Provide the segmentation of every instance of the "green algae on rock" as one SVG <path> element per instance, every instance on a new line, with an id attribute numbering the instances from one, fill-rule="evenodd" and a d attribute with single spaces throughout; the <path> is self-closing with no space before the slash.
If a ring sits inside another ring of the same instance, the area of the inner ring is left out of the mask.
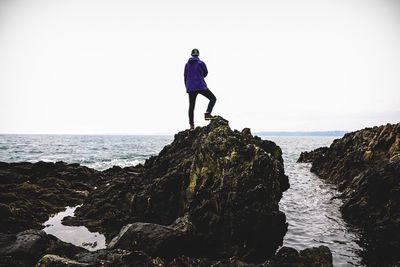
<path id="1" fill-rule="evenodd" d="M 281 244 L 287 229 L 286 217 L 279 209 L 278 203 L 282 196 L 282 192 L 289 187 L 288 178 L 284 173 L 282 154 L 281 150 L 275 143 L 252 136 L 248 128 L 242 131 L 232 130 L 226 120 L 218 117 L 207 126 L 180 132 L 176 134 L 173 142 L 163 148 L 159 155 L 149 158 L 140 170 L 120 179 L 118 173 L 124 170 L 115 170 L 115 174 L 109 185 L 100 187 L 89 195 L 82 206 L 76 210 L 75 217 L 68 219 L 68 223 L 81 224 L 105 232 L 108 238 L 114 237 L 125 223 L 144 222 L 169 225 L 179 218 L 187 215 L 192 226 L 189 236 L 193 239 L 190 254 L 197 256 L 227 257 L 236 256 L 243 260 L 260 261 L 272 256 Z"/>
<path id="2" fill-rule="evenodd" d="M 149 158 L 144 164 L 125 168 L 115 167 L 100 172 L 75 164 L 55 163 L 31 163 L 0 164 L 3 171 L 2 182 L 9 185 L 1 187 L 1 194 L 10 194 L 10 181 L 17 187 L 30 188 L 19 193 L 20 206 L 30 203 L 33 192 L 59 191 L 61 184 L 67 187 L 66 193 L 59 196 L 50 194 L 45 198 L 41 197 L 32 210 L 24 209 L 23 216 L 32 217 L 34 227 L 61 206 L 84 201 L 83 205 L 75 211 L 76 217 L 70 217 L 66 222 L 77 225 L 86 225 L 89 229 L 103 232 L 109 239 L 114 238 L 106 249 L 91 251 L 63 242 L 40 230 L 29 230 L 15 234 L 0 233 L 0 265 L 15 266 L 112 266 L 203 267 L 207 266 L 274 267 L 291 264 L 295 266 L 332 266 L 332 256 L 327 248 L 322 247 L 299 251 L 285 247 L 275 254 L 287 229 L 286 217 L 279 209 L 278 203 L 282 196 L 282 192 L 289 188 L 288 177 L 284 174 L 282 152 L 273 142 L 254 137 L 248 128 L 241 131 L 231 130 L 226 120 L 219 116 L 206 127 L 199 127 L 192 131 L 188 130 L 176 134 L 173 142 L 165 147 L 157 156 Z M 7 221 L 21 220 L 9 204 L 1 203 L 0 212 L 7 215 Z M 5 232 L 14 232 L 18 229 L 4 223 Z M 49 183 L 36 185 L 42 178 Z M 43 211 L 38 219 L 36 210 Z M 33 184 L 24 184 L 28 178 Z"/>
<path id="3" fill-rule="evenodd" d="M 8 163 L 0 162 L 0 233 L 17 233 L 24 230 L 32 228 L 39 229 L 43 228 L 42 224 L 47 220 L 50 215 L 63 210 L 67 205 L 74 206 L 82 203 L 89 193 L 94 187 L 94 183 L 100 183 L 102 179 L 101 173 L 92 169 L 76 164 L 67 164 L 63 162 L 52 163 L 48 162 L 44 162 L 30 163 L 26 162 L 14 163 Z"/>

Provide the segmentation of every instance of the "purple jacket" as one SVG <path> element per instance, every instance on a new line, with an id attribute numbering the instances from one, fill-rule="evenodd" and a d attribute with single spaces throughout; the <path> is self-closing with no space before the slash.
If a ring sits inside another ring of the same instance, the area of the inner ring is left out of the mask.
<path id="1" fill-rule="evenodd" d="M 204 79 L 207 76 L 208 72 L 207 68 L 204 62 L 199 59 L 198 57 L 194 56 L 193 55 L 188 61 L 185 66 L 184 75 L 184 79 L 187 93 L 191 92 L 203 90 L 208 90 L 207 85 Z"/>

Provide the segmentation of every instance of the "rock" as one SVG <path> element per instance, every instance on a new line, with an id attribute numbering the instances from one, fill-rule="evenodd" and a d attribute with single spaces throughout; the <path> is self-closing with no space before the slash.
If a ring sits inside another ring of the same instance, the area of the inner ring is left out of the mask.
<path id="1" fill-rule="evenodd" d="M 315 267 L 333 267 L 332 260 L 332 255 L 328 247 L 324 246 L 308 248 L 299 252 L 293 248 L 287 247 L 282 247 L 274 257 L 270 261 L 266 262 L 265 266 L 268 267 Z"/>
<path id="2" fill-rule="evenodd" d="M 297 162 L 309 163 L 311 163 L 317 158 L 324 157 L 328 149 L 328 147 L 320 147 L 322 148 L 318 148 L 313 151 L 309 152 L 301 152 L 299 159 L 298 158 Z"/>
<path id="3" fill-rule="evenodd" d="M 125 267 L 164 267 L 165 265 L 161 259 L 157 258 L 151 258 L 144 253 L 139 251 L 130 251 L 122 250 L 116 249 L 118 250 L 101 250 L 93 252 L 86 252 L 80 253 L 73 257 L 74 259 L 67 258 L 57 255 L 46 255 L 42 257 L 39 261 L 36 266 L 40 267 L 44 266 L 53 267 L 59 267 L 63 266 L 68 267 L 79 267 L 83 266 L 92 267 L 110 267 L 114 266 Z"/>
<path id="4" fill-rule="evenodd" d="M 157 257 L 151 258 L 146 253 L 139 251 L 132 251 L 117 249 L 106 249 L 92 252 L 86 252 L 78 254 L 75 257 L 76 260 L 80 262 L 90 264 L 96 266 L 122 266 L 120 267 L 128 266 L 137 267 L 141 266 L 152 267 L 162 267 L 166 265 L 163 260 Z"/>
<path id="5" fill-rule="evenodd" d="M 241 261 L 234 257 L 233 257 L 229 259 L 221 260 L 215 261 L 217 260 L 211 260 L 204 258 L 192 258 L 184 256 L 181 256 L 174 259 L 167 264 L 165 265 L 168 267 L 188 267 L 186 266 L 195 267 L 206 267 L 210 266 L 217 267 L 262 267 L 262 265 L 260 264 L 254 264 L 248 263 Z"/>
<path id="6" fill-rule="evenodd" d="M 203 267 L 212 266 L 212 261 L 204 258 L 193 258 L 185 256 L 179 256 L 170 261 L 168 265 L 166 266 L 171 267 L 188 267 L 186 266 L 195 267 Z"/>
<path id="7" fill-rule="evenodd" d="M 184 232 L 177 230 L 172 227 L 149 223 L 139 223 L 128 224 L 122 228 L 120 234 L 111 241 L 108 246 L 111 249 L 120 248 L 132 251 L 139 250 L 154 256 L 159 256 L 163 258 L 172 258 L 181 254 L 185 254 L 187 246 L 187 240 Z"/>
<path id="8" fill-rule="evenodd" d="M 337 184 L 344 201 L 341 210 L 343 215 L 346 220 L 362 228 L 366 236 L 367 242 L 373 258 L 380 258 L 379 265 L 387 261 L 400 261 L 400 213 L 400 123 L 396 124 L 389 124 L 378 127 L 369 128 L 346 134 L 343 138 L 335 140 L 329 148 L 321 148 L 302 155 L 299 161 L 303 162 L 308 161 L 312 162 L 311 170 L 323 179 Z"/>
<path id="9" fill-rule="evenodd" d="M 34 230 L 27 230 L 17 234 L 14 242 L 8 246 L 6 246 L 0 250 L 1 255 L 10 255 L 16 258 L 21 259 L 28 259 L 33 258 L 41 253 L 45 249 L 46 245 L 46 233 L 42 231 Z"/>
<path id="10" fill-rule="evenodd" d="M 252 136 L 249 128 L 242 131 L 231 130 L 226 120 L 218 117 L 207 126 L 180 132 L 171 144 L 165 146 L 158 156 L 151 157 L 142 165 L 124 168 L 116 167 L 100 172 L 76 164 L 56 163 L 0 163 L 0 209 L 2 228 L 0 235 L 0 263 L 7 266 L 114 266 L 222 266 L 260 267 L 266 265 L 264 261 L 272 257 L 279 262 L 280 255 L 275 255 L 276 249 L 280 246 L 287 227 L 285 214 L 280 211 L 278 205 L 284 191 L 289 188 L 288 177 L 284 174 L 282 152 L 275 143 Z M 89 229 L 103 232 L 109 240 L 114 237 L 107 248 L 91 252 L 63 242 L 38 230 L 30 230 L 15 234 L 16 230 L 30 227 L 40 227 L 49 214 L 63 209 L 67 205 L 85 202 L 76 210 L 75 217 L 66 218 L 65 222 L 69 224 L 87 225 Z M 309 254 L 295 251 L 298 262 L 320 262 L 326 255 L 312 250 Z"/>
<path id="11" fill-rule="evenodd" d="M 299 252 L 295 249 L 290 247 L 282 247 L 272 259 L 268 261 L 267 262 L 266 266 L 269 267 L 281 267 L 298 266 L 298 265 L 300 258 Z"/>
<path id="12" fill-rule="evenodd" d="M 323 246 L 315 248 L 306 249 L 299 252 L 293 248 L 287 247 L 281 248 L 277 254 L 270 260 L 263 263 L 255 264 L 242 261 L 236 257 L 232 257 L 228 259 L 219 260 L 204 258 L 197 258 L 181 255 L 166 261 L 159 258 L 153 258 L 142 252 L 116 249 L 110 250 L 109 249 L 92 252 L 86 252 L 78 254 L 72 259 L 54 255 L 45 255 L 39 262 L 37 266 L 130 266 L 135 267 L 139 266 L 160 267 L 207 267 L 211 266 L 216 267 L 332 267 L 332 256 L 328 247 Z"/>
<path id="13" fill-rule="evenodd" d="M 74 217 L 65 221 L 69 224 L 83 224 L 94 230 L 104 232 L 108 239 L 117 235 L 121 227 L 129 223 L 143 222 L 167 226 L 186 214 L 191 225 L 191 243 L 196 245 L 190 255 L 201 256 L 210 256 L 223 258 L 235 256 L 242 260 L 260 262 L 273 255 L 280 244 L 287 229 L 286 217 L 279 209 L 278 203 L 282 196 L 282 192 L 289 187 L 288 178 L 284 173 L 281 149 L 275 143 L 252 136 L 248 129 L 241 132 L 231 130 L 227 121 L 219 116 L 206 127 L 198 127 L 194 131 L 187 130 L 176 134 L 173 142 L 162 149 L 158 156 L 152 157 L 134 171 L 126 169 L 108 169 L 106 173 L 114 173 L 109 185 L 103 185 L 90 194 L 83 206 L 77 209 Z"/>
<path id="14" fill-rule="evenodd" d="M 55 255 L 48 254 L 48 255 L 43 256 L 40 260 L 36 265 L 38 267 L 59 267 L 63 266 L 68 267 L 80 267 L 95 266 L 90 264 L 84 263 L 82 263 L 66 258 Z"/>
<path id="15" fill-rule="evenodd" d="M 333 267 L 332 260 L 332 256 L 331 252 L 329 248 L 325 246 L 321 246 L 317 247 L 314 247 L 305 249 L 301 251 L 300 252 L 300 259 L 304 266 L 311 267 Z"/>
<path id="16" fill-rule="evenodd" d="M 102 182 L 96 184 L 97 189 L 91 191 L 83 206 L 78 208 L 75 212 L 75 217 L 65 217 L 62 224 L 71 225 L 85 225 L 93 232 L 101 232 L 105 234 L 108 242 L 116 235 L 117 235 L 122 227 L 127 224 L 138 220 L 132 219 L 133 215 L 131 211 L 131 205 L 135 198 L 135 192 L 141 192 L 145 186 L 149 184 L 150 181 L 144 179 L 143 174 L 143 166 L 140 164 L 134 167 L 116 168 L 111 168 L 101 172 Z"/>
<path id="17" fill-rule="evenodd" d="M 17 233 L 24 230 L 32 228 L 39 229 L 43 228 L 42 223 L 46 221 L 50 215 L 63 210 L 67 205 L 74 206 L 82 203 L 85 196 L 81 190 L 87 190 L 92 188 L 92 184 L 100 182 L 101 178 L 97 171 L 82 166 L 63 163 L 63 162 L 52 163 L 40 162 L 32 164 L 32 163 L 23 162 L 21 163 L 0 163 L 0 233 Z"/>
<path id="18" fill-rule="evenodd" d="M 32 266 L 44 255 L 50 253 L 54 253 L 56 254 L 61 253 L 66 256 L 72 256 L 80 252 L 86 251 L 83 248 L 79 248 L 67 243 L 61 241 L 51 235 L 47 235 L 44 231 L 38 230 L 30 229 L 14 235 L 15 234 L 0 234 L 0 263 L 7 266 Z"/>

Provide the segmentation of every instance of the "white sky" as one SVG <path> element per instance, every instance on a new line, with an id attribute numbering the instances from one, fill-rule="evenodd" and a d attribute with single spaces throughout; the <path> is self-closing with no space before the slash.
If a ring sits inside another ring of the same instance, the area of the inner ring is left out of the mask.
<path id="1" fill-rule="evenodd" d="M 107 1 L 69 0 L 30 1 L 0 0 L 0 133 L 139 134 L 174 133 L 188 127 L 188 100 L 183 81 L 183 69 L 193 47 L 200 49 L 200 57 L 207 65 L 209 72 L 206 82 L 218 99 L 213 113 L 226 117 L 233 128 L 250 127 L 253 132 L 264 130 L 356 130 L 364 127 L 400 121 L 400 0 L 277 1 L 233 0 L 131 1 L 111 0 Z M 203 116 L 208 101 L 199 95 L 196 102 L 195 125 L 206 125 Z"/>

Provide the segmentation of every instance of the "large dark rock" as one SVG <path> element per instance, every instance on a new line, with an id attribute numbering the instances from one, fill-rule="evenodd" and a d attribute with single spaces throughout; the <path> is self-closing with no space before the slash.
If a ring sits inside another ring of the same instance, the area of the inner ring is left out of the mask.
<path id="1" fill-rule="evenodd" d="M 297 162 L 307 163 L 311 163 L 315 161 L 318 158 L 324 157 L 325 155 L 325 154 L 329 148 L 327 147 L 321 147 L 309 152 L 307 151 L 301 152 L 301 153 Z"/>
<path id="2" fill-rule="evenodd" d="M 136 222 L 138 223 L 128 224 L 122 228 L 120 234 L 113 239 L 109 244 L 108 247 L 112 249 L 117 248 L 125 249 L 133 251 L 140 250 L 154 256 L 159 256 L 165 258 L 172 258 L 183 254 L 187 254 L 187 246 L 189 245 L 188 238 L 185 232 L 177 229 L 171 226 L 166 226 L 149 223 L 144 223 Z"/>
<path id="3" fill-rule="evenodd" d="M 299 252 L 295 249 L 290 247 L 282 247 L 272 259 L 266 262 L 265 267 L 333 267 L 332 260 L 332 255 L 328 247 L 324 246 L 320 246 L 304 249 Z"/>
<path id="4" fill-rule="evenodd" d="M 193 254 L 199 256 L 206 255 L 218 258 L 237 256 L 241 259 L 253 261 L 261 261 L 273 255 L 275 251 L 281 243 L 287 228 L 285 215 L 279 209 L 278 203 L 282 196 L 282 192 L 289 187 L 288 178 L 284 173 L 281 149 L 272 142 L 252 136 L 249 129 L 245 129 L 241 132 L 231 130 L 226 120 L 219 117 L 205 127 L 197 127 L 194 131 L 187 130 L 176 134 L 173 142 L 165 147 L 158 155 L 147 160 L 144 165 L 130 170 L 118 168 L 106 171 L 114 175 L 109 184 L 100 186 L 85 200 L 84 205 L 76 210 L 75 217 L 64 220 L 69 224 L 83 224 L 94 230 L 105 232 L 109 240 L 120 232 L 121 227 L 129 223 L 144 222 L 162 225 L 170 225 L 179 217 L 187 215 L 192 227 L 190 235 L 196 245 Z M 121 175 L 122 171 L 130 175 Z"/>
<path id="5" fill-rule="evenodd" d="M 70 267 L 75 267 L 88 266 L 93 267 L 97 266 L 148 267 L 207 267 L 211 266 L 218 267 L 333 267 L 332 262 L 332 255 L 328 247 L 323 246 L 306 249 L 301 251 L 288 247 L 283 247 L 269 260 L 265 262 L 257 264 L 245 262 L 236 257 L 232 257 L 228 259 L 216 260 L 205 258 L 197 258 L 181 255 L 169 260 L 164 260 L 158 257 L 153 258 L 142 252 L 115 249 L 111 250 L 102 250 L 94 252 L 88 252 L 80 253 L 71 258 L 49 254 L 42 257 L 36 266 L 42 267 L 46 266 L 57 267 L 61 266 Z"/>
<path id="6" fill-rule="evenodd" d="M 321 148 L 311 152 L 302 154 L 299 161 L 304 162 L 312 162 L 311 171 L 330 182 L 337 184 L 339 189 L 343 192 L 344 203 L 341 209 L 345 219 L 359 226 L 366 232 L 368 246 L 373 252 L 369 253 L 375 257 L 381 256 L 380 264 L 387 260 L 400 260 L 400 203 L 400 123 L 397 124 L 389 124 L 378 127 L 369 128 L 346 134 L 343 138 L 335 140 L 329 148 Z"/>
<path id="7" fill-rule="evenodd" d="M 100 172 L 104 178 L 104 182 L 96 184 L 96 189 L 90 192 L 89 197 L 85 199 L 84 205 L 75 211 L 75 217 L 66 217 L 62 223 L 72 225 L 84 225 L 94 232 L 98 231 L 104 233 L 109 241 L 118 234 L 121 228 L 125 225 L 132 222 L 143 221 L 143 216 L 139 214 L 135 215 L 132 210 L 132 201 L 134 201 L 138 192 L 142 192 L 152 181 L 149 177 L 143 177 L 144 167 L 140 164 L 136 166 L 122 168 L 116 167 Z"/>
<path id="8" fill-rule="evenodd" d="M 285 215 L 279 211 L 278 203 L 289 184 L 283 168 L 282 152 L 275 143 L 252 136 L 248 128 L 240 132 L 231 130 L 226 120 L 219 117 L 207 126 L 178 133 L 172 143 L 164 147 L 160 154 L 147 160 L 144 165 L 122 168 L 116 167 L 100 172 L 75 164 L 55 163 L 0 163 L 0 212 L 3 232 L 0 236 L 0 265 L 11 266 L 100 266 L 156 266 L 160 267 L 199 266 L 280 266 L 275 263 L 285 262 L 287 255 L 282 253 L 275 255 L 276 249 L 280 246 L 287 227 Z M 107 249 L 90 252 L 84 249 L 63 242 L 38 230 L 30 230 L 16 234 L 16 230 L 31 227 L 40 228 L 50 214 L 61 210 L 67 205 L 82 204 L 76 211 L 76 216 L 65 220 L 69 224 L 87 225 L 90 229 L 105 233 L 109 240 L 114 237 Z M 318 248 L 309 252 L 290 250 L 296 255 L 289 260 L 296 266 L 325 266 L 325 260 L 329 260 L 330 251 Z M 272 257 L 271 261 L 263 262 Z"/>
<path id="9" fill-rule="evenodd" d="M 38 267 L 62 267 L 60 266 L 68 267 L 87 267 L 94 266 L 96 265 L 85 263 L 84 263 L 69 259 L 70 258 L 63 257 L 56 255 L 51 254 L 47 254 L 40 259 L 36 265 Z"/>
<path id="10" fill-rule="evenodd" d="M 51 235 L 47 235 L 44 231 L 31 229 L 15 234 L 0 234 L 0 266 L 34 266 L 37 261 L 44 255 L 48 253 L 60 254 L 72 257 L 72 256 L 85 251 L 85 249 L 74 246 L 74 245 L 63 242 Z"/>
<path id="11" fill-rule="evenodd" d="M 44 231 L 36 230 L 27 230 L 17 234 L 0 234 L 0 266 L 18 266 L 22 267 L 41 266 L 67 266 L 71 267 L 86 266 L 150 266 L 163 266 L 163 261 L 157 257 L 151 258 L 144 253 L 139 251 L 116 249 L 106 249 L 90 252 L 84 249 L 62 241 L 51 235 L 46 234 Z"/>
<path id="12" fill-rule="evenodd" d="M 51 254 L 44 255 L 37 263 L 38 267 L 85 267 L 112 267 L 116 266 L 121 267 L 164 267 L 165 265 L 164 261 L 159 258 L 152 258 L 140 251 L 131 251 L 116 249 L 112 250 L 101 250 L 93 252 L 86 252 L 80 253 L 72 257 L 67 257 Z"/>
<path id="13" fill-rule="evenodd" d="M 50 215 L 63 210 L 68 205 L 72 206 L 80 204 L 87 195 L 93 188 L 92 184 L 97 183 L 102 180 L 98 172 L 92 169 L 74 164 L 68 164 L 61 162 L 54 163 L 38 162 L 33 164 L 24 162 L 20 163 L 6 163 L 0 162 L 0 233 L 16 233 L 30 228 L 43 229 L 42 223 L 46 221 Z"/>

